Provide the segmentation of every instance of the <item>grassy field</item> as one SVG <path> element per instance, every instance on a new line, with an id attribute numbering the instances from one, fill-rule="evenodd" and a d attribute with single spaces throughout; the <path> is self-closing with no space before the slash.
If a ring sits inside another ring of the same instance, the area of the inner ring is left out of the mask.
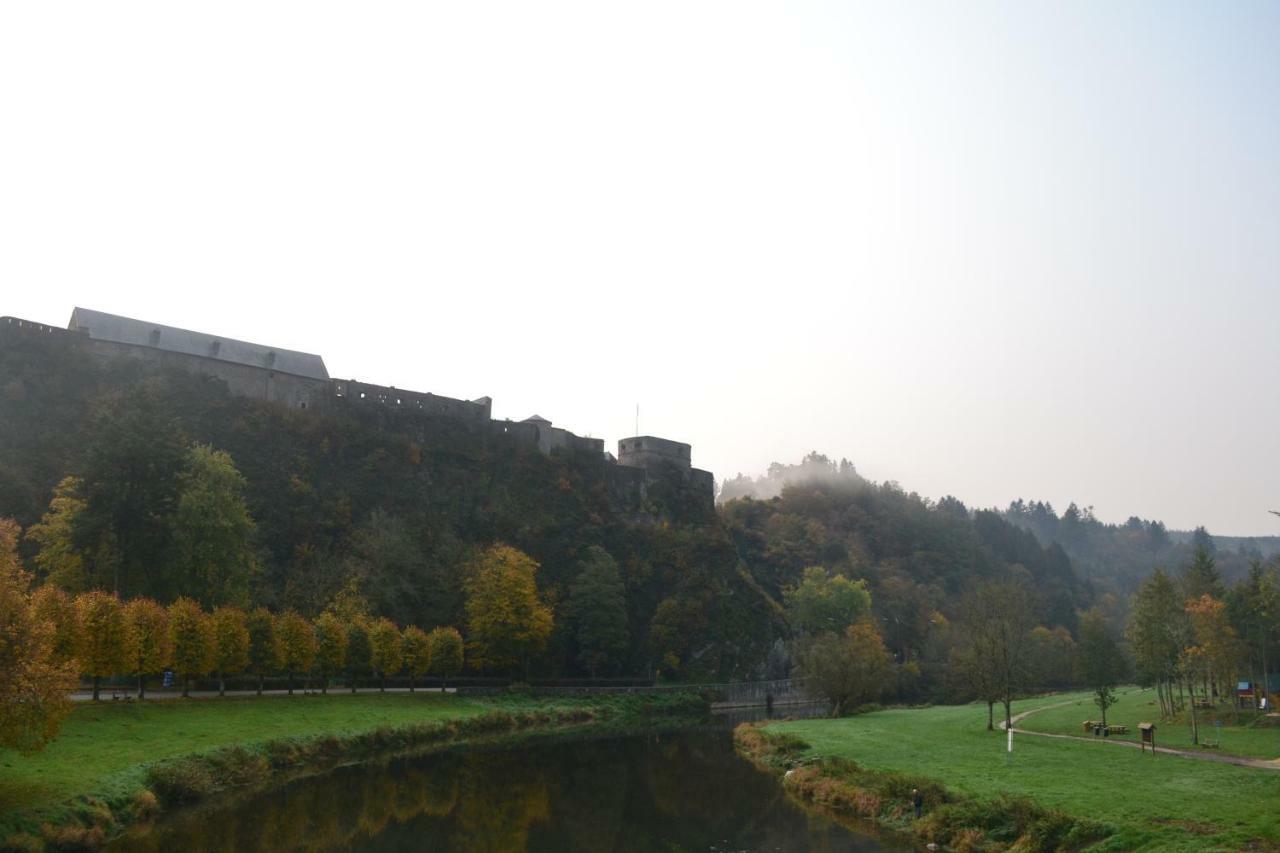
<path id="1" fill-rule="evenodd" d="M 1228 706 L 1212 711 L 1198 711 L 1201 739 L 1219 740 L 1220 746 L 1212 751 L 1230 755 L 1268 759 L 1280 758 L 1280 727 L 1265 728 L 1233 725 L 1233 714 Z M 1161 723 L 1158 705 L 1153 691 L 1126 687 L 1120 693 L 1119 702 L 1108 710 L 1108 722 L 1128 725 L 1130 734 L 1115 737 L 1136 742 L 1140 739 L 1137 727 L 1138 722 L 1154 722 L 1157 726 L 1156 734 L 1158 746 L 1194 750 L 1189 726 L 1185 719 L 1175 722 Z M 1082 735 L 1082 722 L 1087 719 L 1096 720 L 1100 715 L 1090 696 L 1083 696 L 1069 706 L 1042 711 L 1018 723 L 1019 728 L 1037 731 Z M 1214 719 L 1220 719 L 1224 724 L 1219 730 L 1211 724 Z"/>
<path id="2" fill-rule="evenodd" d="M 1261 839 L 1268 848 L 1280 845 L 1280 772 L 1142 753 L 1103 744 L 1015 735 L 1013 759 L 1006 758 L 1004 732 L 985 732 L 986 705 L 969 705 L 910 710 L 888 710 L 840 720 L 802 720 L 772 725 L 770 729 L 799 737 L 811 746 L 808 756 L 848 758 L 868 768 L 927 775 L 956 791 L 988 799 L 1002 794 L 1025 795 L 1044 806 L 1110 824 L 1117 830 L 1099 849 L 1197 850 L 1238 849 Z M 1015 704 L 1015 713 L 1069 699 L 1087 701 L 1086 693 L 1032 699 Z M 1071 717 L 1080 716 L 1079 709 L 1069 708 Z"/>
<path id="3" fill-rule="evenodd" d="M 58 737 L 42 752 L 28 757 L 0 750 L 0 828 L 11 813 L 51 806 L 84 793 L 106 798 L 127 795 L 142 786 L 147 764 L 160 759 L 205 752 L 232 745 L 251 745 L 277 739 L 326 734 L 352 734 L 389 726 L 473 717 L 494 710 L 514 711 L 553 706 L 553 701 L 516 698 L 470 699 L 434 694 L 391 693 L 346 695 L 176 700 L 159 702 L 82 704 L 73 711 Z"/>

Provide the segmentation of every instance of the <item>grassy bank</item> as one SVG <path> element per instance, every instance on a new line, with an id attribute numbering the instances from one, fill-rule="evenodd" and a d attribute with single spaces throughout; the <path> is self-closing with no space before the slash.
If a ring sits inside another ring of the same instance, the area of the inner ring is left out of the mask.
<path id="1" fill-rule="evenodd" d="M 1280 726 L 1267 726 L 1273 721 L 1249 711 L 1238 712 L 1225 705 L 1219 708 L 1197 710 L 1201 742 L 1217 741 L 1219 745 L 1210 751 L 1192 744 L 1189 721 L 1185 713 L 1175 720 L 1162 721 L 1154 692 L 1133 687 L 1120 690 L 1118 703 L 1108 710 L 1108 723 L 1128 725 L 1129 733 L 1110 737 L 1137 742 L 1140 738 L 1137 726 L 1139 722 L 1151 722 L 1157 725 L 1156 735 L 1158 746 L 1182 749 L 1219 752 L 1223 754 L 1272 760 L 1280 757 Z M 1080 696 L 1068 706 L 1047 709 L 1025 719 L 1017 726 L 1028 730 L 1077 735 L 1084 735 L 1082 721 L 1099 719 L 1100 715 L 1090 696 Z M 1211 723 L 1217 719 L 1224 724 L 1219 729 Z"/>
<path id="2" fill-rule="evenodd" d="M 605 720 L 638 722 L 650 717 L 703 712 L 705 704 L 694 695 L 631 695 L 576 698 L 534 698 L 517 695 L 477 699 L 421 694 L 359 694 L 88 705 L 75 709 L 57 740 L 35 757 L 0 752 L 0 836 L 12 846 L 69 845 L 98 842 L 133 821 L 151 817 L 161 809 L 227 789 L 252 784 L 294 772 L 395 752 L 537 729 L 589 724 Z"/>
<path id="3" fill-rule="evenodd" d="M 807 768 L 791 784 L 805 784 L 816 799 L 819 785 L 845 780 L 847 793 L 862 789 L 882 798 L 874 807 L 920 838 L 958 846 L 1011 844 L 1019 827 L 1058 833 L 1073 844 L 1098 835 L 1094 849 L 1109 850 L 1276 849 L 1280 849 L 1280 817 L 1273 806 L 1280 801 L 1280 773 L 1165 756 L 1157 758 L 1099 743 L 1016 736 L 1013 759 L 1006 758 L 1004 733 L 985 732 L 985 705 L 885 710 L 848 719 L 792 721 L 769 726 L 765 732 L 788 738 L 772 760 Z M 904 810 L 908 804 L 899 781 L 881 785 L 875 781 L 886 774 L 903 776 L 932 794 L 923 820 L 915 823 Z M 1015 712 L 1085 697 L 1084 693 L 1017 702 Z M 963 837 L 955 832 L 965 819 L 976 832 Z M 848 803 L 834 802 L 832 807 L 859 815 Z M 1033 835 L 1026 840 L 1027 849 L 1044 849 Z"/>

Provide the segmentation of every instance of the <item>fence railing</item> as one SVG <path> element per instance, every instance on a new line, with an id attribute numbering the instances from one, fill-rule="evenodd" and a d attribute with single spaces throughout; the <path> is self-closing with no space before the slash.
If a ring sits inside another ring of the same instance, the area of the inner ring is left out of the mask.
<path id="1" fill-rule="evenodd" d="M 536 679 L 526 683 L 506 678 L 468 676 L 443 680 L 435 677 L 413 679 L 416 689 L 437 690 L 444 686 L 463 695 L 494 695 L 516 690 L 537 695 L 578 695 L 609 693 L 661 693 L 695 691 L 711 696 L 713 708 L 748 707 L 807 703 L 813 700 L 805 694 L 800 679 L 781 679 L 749 682 L 673 683 L 656 684 L 650 679 Z M 291 680 L 281 676 L 266 677 L 262 682 L 263 690 L 271 692 L 285 691 L 291 684 L 295 692 L 320 692 L 323 679 L 298 675 Z M 127 698 L 137 693 L 137 680 L 133 678 L 103 678 L 100 685 L 100 692 L 104 698 Z M 260 683 L 256 677 L 239 675 L 226 678 L 226 691 L 235 693 L 256 692 Z M 160 678 L 148 678 L 146 689 L 148 695 L 173 695 L 181 692 L 183 687 L 180 679 L 165 687 Z M 191 679 L 191 692 L 205 693 L 216 692 L 220 686 L 216 678 Z M 381 679 L 371 676 L 356 679 L 356 688 L 365 692 L 379 689 L 383 683 Z M 352 687 L 350 678 L 333 678 L 326 680 L 329 692 L 349 691 Z M 385 679 L 385 688 L 399 691 L 409 688 L 411 680 L 403 675 Z M 82 681 L 77 692 L 86 693 L 91 689 L 89 681 Z"/>

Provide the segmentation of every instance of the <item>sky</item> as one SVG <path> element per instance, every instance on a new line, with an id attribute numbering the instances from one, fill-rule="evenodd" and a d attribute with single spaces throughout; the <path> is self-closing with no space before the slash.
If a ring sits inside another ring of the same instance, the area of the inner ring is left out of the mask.
<path id="1" fill-rule="evenodd" d="M 1105 521 L 1137 515 L 1227 535 L 1280 534 L 1280 414 L 1280 5 L 1273 2 L 872 3 L 255 3 L 11 3 L 0 4 L 0 314 L 63 325 L 76 305 L 322 355 L 332 375 L 467 398 L 491 395 L 496 417 L 540 416 L 609 444 L 639 431 L 692 443 L 694 464 L 722 478 L 819 451 L 933 499 L 951 494 L 974 506 L 1003 506 L 1016 497 L 1090 506 Z"/>

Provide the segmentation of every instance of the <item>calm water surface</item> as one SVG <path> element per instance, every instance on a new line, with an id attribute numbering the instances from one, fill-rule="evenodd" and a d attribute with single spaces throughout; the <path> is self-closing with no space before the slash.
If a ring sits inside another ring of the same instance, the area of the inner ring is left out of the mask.
<path id="1" fill-rule="evenodd" d="M 250 851 L 309 850 L 420 851 L 804 851 L 877 851 L 897 848 L 802 810 L 786 798 L 777 782 L 734 754 L 729 727 L 718 725 L 662 734 L 539 742 L 524 746 L 447 752 L 339 769 L 321 776 L 301 779 L 279 789 L 172 814 L 155 828 L 119 840 L 115 850 Z"/>

